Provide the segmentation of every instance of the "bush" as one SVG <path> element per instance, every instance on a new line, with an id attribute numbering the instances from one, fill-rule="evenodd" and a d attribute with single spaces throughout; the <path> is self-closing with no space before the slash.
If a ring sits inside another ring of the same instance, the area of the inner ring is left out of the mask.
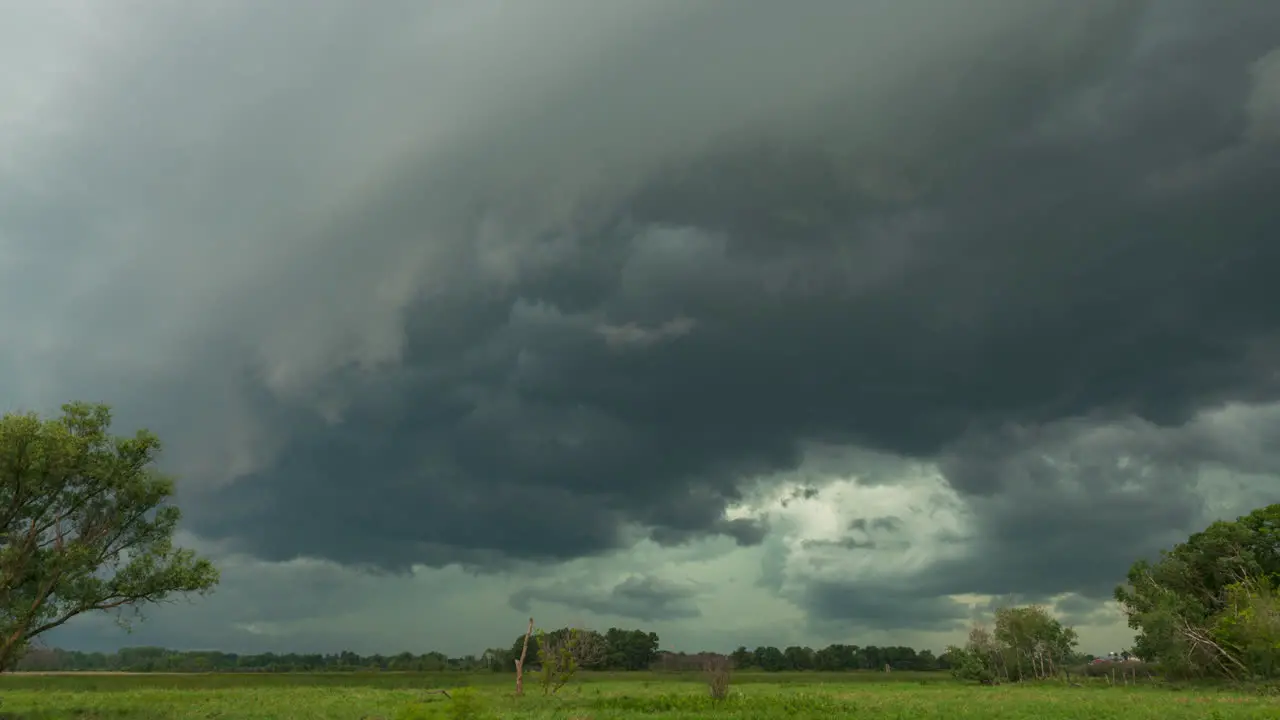
<path id="1" fill-rule="evenodd" d="M 394 716 L 394 720 L 434 720 L 443 717 L 453 720 L 483 720 L 490 717 L 480 697 L 470 688 L 463 688 L 453 691 L 451 699 L 440 702 L 417 702 L 400 707 Z"/>
<path id="2" fill-rule="evenodd" d="M 465 688 L 455 691 L 452 700 L 446 707 L 446 716 L 452 720 L 480 720 L 488 715 L 479 696 L 471 688 Z"/>
<path id="3" fill-rule="evenodd" d="M 985 685 L 994 685 L 997 680 L 997 675 L 988 655 L 974 649 L 966 648 L 960 648 L 952 646 L 947 651 L 951 659 L 951 674 L 959 680 L 975 682 Z"/>
<path id="4" fill-rule="evenodd" d="M 716 654 L 707 654 L 703 660 L 703 667 L 712 700 L 723 701 L 729 696 L 731 662 L 727 656 Z"/>
<path id="5" fill-rule="evenodd" d="M 414 703 L 412 704 L 403 706 L 398 709 L 393 717 L 393 720 L 435 720 L 440 716 L 430 706 L 420 703 Z"/>

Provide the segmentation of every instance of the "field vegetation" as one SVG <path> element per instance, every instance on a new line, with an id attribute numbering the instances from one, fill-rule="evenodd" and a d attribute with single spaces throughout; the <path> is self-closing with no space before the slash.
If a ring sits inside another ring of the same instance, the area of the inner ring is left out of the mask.
<path id="1" fill-rule="evenodd" d="M 601 720 L 639 718 L 968 718 L 987 720 L 1079 718 L 1130 720 L 1280 717 L 1280 697 L 1259 686 L 1253 688 L 1164 684 L 1159 682 L 1113 683 L 1102 677 L 1070 682 L 1030 682 L 993 686 L 963 683 L 942 672 L 735 673 L 726 699 L 713 698 L 704 673 L 618 672 L 581 673 L 572 685 L 551 696 L 531 692 L 520 698 L 513 695 L 510 675 L 487 673 L 381 673 L 181 674 L 13 674 L 0 678 L 3 709 L 9 718 L 149 719 L 344 720 L 412 720 L 416 718 L 508 718 Z"/>

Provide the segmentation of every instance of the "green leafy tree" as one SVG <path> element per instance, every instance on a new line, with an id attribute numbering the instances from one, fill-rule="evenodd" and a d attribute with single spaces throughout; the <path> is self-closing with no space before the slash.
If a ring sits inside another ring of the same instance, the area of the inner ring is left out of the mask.
<path id="1" fill-rule="evenodd" d="M 612 669 L 629 670 L 647 670 L 657 658 L 660 639 L 656 633 L 639 630 L 625 630 L 617 628 L 610 628 L 604 634 L 606 649 L 605 667 Z"/>
<path id="2" fill-rule="evenodd" d="M 786 669 L 786 661 L 782 651 L 778 648 L 773 646 L 763 646 L 756 648 L 754 653 L 753 664 L 763 670 L 769 672 L 778 672 Z"/>
<path id="3" fill-rule="evenodd" d="M 963 647 L 949 646 L 944 654 L 948 658 L 952 674 L 958 679 L 978 682 L 985 685 L 991 685 L 999 681 L 1001 666 L 1000 649 L 991 632 L 981 625 L 975 624 L 970 630 L 967 642 Z"/>
<path id="4" fill-rule="evenodd" d="M 570 682 L 580 669 L 595 667 L 604 662 L 606 647 L 604 639 L 599 633 L 577 628 L 564 628 L 550 633 L 538 630 L 538 659 L 540 664 L 539 679 L 545 695 L 553 695 Z"/>
<path id="5" fill-rule="evenodd" d="M 211 563 L 171 543 L 180 512 L 168 502 L 174 491 L 173 481 L 151 468 L 160 447 L 157 437 L 143 430 L 132 437 L 109 436 L 110 410 L 102 405 L 68 404 L 59 418 L 46 420 L 34 414 L 7 414 L 0 418 L 0 671 L 12 669 L 33 639 L 85 612 L 119 610 L 122 624 L 147 604 L 163 601 L 178 593 L 204 593 L 215 587 L 219 575 Z"/>
<path id="6" fill-rule="evenodd" d="M 814 668 L 815 660 L 814 651 L 808 647 L 790 646 L 783 651 L 786 669 L 793 670 L 810 670 Z"/>
<path id="7" fill-rule="evenodd" d="M 754 658 L 754 654 L 744 646 L 740 646 L 729 655 L 733 669 L 745 670 L 753 666 Z"/>
<path id="8" fill-rule="evenodd" d="M 1228 586 L 1225 593 L 1226 605 L 1213 619 L 1209 629 L 1215 643 L 1222 648 L 1224 659 L 1248 677 L 1260 679 L 1280 678 L 1280 592 L 1269 583 L 1257 579 Z"/>
<path id="9" fill-rule="evenodd" d="M 857 645 L 837 644 L 832 644 L 820 650 L 815 653 L 815 665 L 818 670 L 830 671 L 855 669 L 860 667 L 860 649 Z"/>
<path id="10" fill-rule="evenodd" d="M 513 663 L 515 659 L 520 658 L 525 647 L 525 635 L 521 634 L 515 638 L 510 649 L 506 653 L 507 658 Z M 528 638 L 527 652 L 524 655 L 531 660 L 539 657 L 539 634 L 531 634 Z M 513 667 L 504 667 L 505 670 L 509 670 Z"/>
<path id="11" fill-rule="evenodd" d="M 944 663 L 956 678 L 987 684 L 1047 678 L 1056 675 L 1058 668 L 1073 659 L 1077 638 L 1074 629 L 1064 626 L 1041 606 L 999 608 L 996 612 L 994 629 L 989 630 L 981 625 L 973 625 L 964 647 L 949 646 L 943 656 Z"/>
<path id="12" fill-rule="evenodd" d="M 1127 583 L 1117 588 L 1115 596 L 1128 617 L 1130 627 L 1137 631 L 1133 652 L 1143 660 L 1159 662 L 1169 674 L 1189 676 L 1219 675 L 1234 676 L 1257 674 L 1242 655 L 1244 639 L 1238 634 L 1249 628 L 1259 632 L 1268 626 L 1262 622 L 1247 621 L 1250 607 L 1256 618 L 1267 619 L 1257 611 L 1268 606 L 1280 584 L 1280 504 L 1273 504 L 1231 521 L 1218 521 L 1165 552 L 1153 563 L 1143 560 L 1134 563 L 1127 576 Z"/>
<path id="13" fill-rule="evenodd" d="M 513 664 L 514 658 L 510 649 L 502 648 L 490 648 L 485 650 L 478 660 L 479 665 L 486 668 L 492 672 L 504 672 L 513 669 Z"/>
<path id="14" fill-rule="evenodd" d="M 1066 663 L 1072 655 L 1077 644 L 1077 635 L 1073 628 L 1065 627 L 1044 608 L 1039 606 L 999 608 L 995 614 L 995 626 L 993 638 L 999 647 L 1001 667 L 1006 678 L 1013 680 L 1051 677 L 1057 674 L 1057 668 Z"/>

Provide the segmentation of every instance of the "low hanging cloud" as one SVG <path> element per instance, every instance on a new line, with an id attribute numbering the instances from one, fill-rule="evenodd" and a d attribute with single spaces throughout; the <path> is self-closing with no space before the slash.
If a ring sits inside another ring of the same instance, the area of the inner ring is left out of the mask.
<path id="1" fill-rule="evenodd" d="M 772 552 L 773 509 L 752 508 L 757 496 L 795 480 L 820 494 L 836 477 L 892 487 L 925 466 L 966 516 L 966 534 L 936 545 L 936 558 L 874 591 L 825 575 L 785 596 L 811 616 L 945 627 L 967 615 L 944 599 L 962 593 L 1103 596 L 1125 566 L 1218 514 L 1277 499 L 1280 303 L 1277 291 L 1280 159 L 1280 8 L 1268 3 L 1116 0 L 869 0 L 540 3 L 317 0 L 302 10 L 234 0 L 212 10 L 141 0 L 125 11 L 92 2 L 62 14 L 34 1 L 0 9 L 0 86 L 8 110 L 0 124 L 0 302 L 17 310 L 0 323 L 0 390 L 11 406 L 48 409 L 71 397 L 111 402 L 122 425 L 148 425 L 166 439 L 191 533 L 267 562 L 313 557 L 375 572 L 459 565 L 484 573 L 612 554 L 649 539 L 671 551 L 727 536 L 729 552 Z M 810 539 L 811 552 L 900 555 L 915 507 L 887 509 L 903 526 L 866 524 Z M 594 613 L 692 619 L 694 605 L 622 585 L 582 600 Z M 572 594 L 534 584 L 519 602 L 566 602 Z"/>
<path id="2" fill-rule="evenodd" d="M 611 616 L 646 621 L 692 619 L 702 615 L 697 603 L 698 589 L 692 585 L 675 583 L 650 576 L 630 575 L 605 591 L 593 591 L 577 583 L 560 583 L 547 586 L 532 586 L 521 589 L 512 595 L 509 601 L 512 607 L 523 612 L 530 612 L 531 601 L 549 602 L 570 608 L 585 610 L 601 616 Z"/>
<path id="3" fill-rule="evenodd" d="M 630 322 L 622 326 L 608 325 L 599 326 L 597 330 L 603 337 L 607 345 L 616 349 L 622 349 L 630 347 L 643 348 L 665 341 L 675 339 L 692 331 L 696 325 L 696 320 L 683 317 L 678 317 L 651 328 L 642 327 Z"/>

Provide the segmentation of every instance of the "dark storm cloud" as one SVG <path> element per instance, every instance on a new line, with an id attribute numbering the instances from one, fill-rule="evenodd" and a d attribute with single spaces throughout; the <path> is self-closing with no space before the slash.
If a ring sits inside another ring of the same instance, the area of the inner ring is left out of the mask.
<path id="1" fill-rule="evenodd" d="M 201 503 L 196 528 L 210 535 L 234 536 L 268 558 L 305 553 L 398 566 L 414 560 L 445 561 L 431 547 L 492 550 L 521 557 L 559 558 L 618 547 L 627 524 L 648 528 L 663 543 L 700 533 L 751 529 L 723 522 L 724 508 L 740 498 L 739 480 L 797 463 L 796 441 L 809 436 L 874 440 L 927 449 L 894 427 L 893 403 L 869 408 L 858 387 L 885 382 L 901 362 L 882 353 L 898 343 L 897 321 L 878 318 L 874 306 L 899 304 L 900 283 L 914 271 L 920 244 L 941 230 L 936 210 L 877 197 L 881 180 L 860 178 L 859 166 L 877 158 L 841 157 L 821 148 L 844 139 L 839 118 L 858 119 L 835 86 L 804 128 L 751 127 L 740 138 L 719 140 L 707 151 L 673 157 L 602 211 L 528 240 L 523 252 L 541 259 L 522 268 L 507 288 L 437 294 L 406 312 L 406 342 L 399 366 L 348 399 L 340 426 L 294 435 L 273 464 Z M 421 193 L 406 191 L 376 202 L 357 225 L 337 229 L 346 237 L 408 233 L 424 222 Z M 478 196 L 480 215 L 459 218 L 466 232 L 483 241 L 494 199 Z M 1006 117 L 1009 111 L 950 101 L 942 104 L 968 119 Z M 1078 58 L 1085 69 L 1051 68 L 1070 85 L 1100 61 L 1087 52 Z M 747 40 L 722 26 L 698 38 L 711 44 Z M 995 76 L 979 82 L 987 101 L 1005 98 Z M 838 325 L 860 330 L 832 335 Z M 916 108 L 909 92 L 901 108 Z"/>
<path id="2" fill-rule="evenodd" d="M 863 584 L 820 580 L 812 582 L 805 588 L 802 603 L 815 620 L 847 623 L 858 627 L 891 630 L 911 629 L 929 631 L 946 631 L 958 628 L 971 616 L 969 607 L 948 598 L 923 595 L 911 587 L 879 583 Z"/>
<path id="3" fill-rule="evenodd" d="M 1093 476 L 1096 493 L 1072 497 L 1050 512 L 1033 509 L 1037 469 L 1019 465 L 1020 439 L 994 449 L 994 466 L 956 439 L 1037 424 L 1086 413 L 1101 417 L 1134 414 L 1167 426 L 1223 399 L 1268 400 L 1278 390 L 1266 344 L 1280 321 L 1271 280 L 1280 259 L 1280 215 L 1263 190 L 1278 178 L 1273 144 L 1248 145 L 1249 67 L 1276 43 L 1276 12 L 1238 4 L 1205 27 L 1191 5 L 1179 16 L 1103 12 L 1090 21 L 1090 41 L 1058 36 L 1060 56 L 1048 61 L 1029 27 L 994 50 L 1019 70 L 971 57 L 977 77 L 926 77 L 888 93 L 904 122 L 895 146 L 870 148 L 845 132 L 875 111 L 847 101 L 837 86 L 800 130 L 763 125 L 670 160 L 593 213 L 528 240 L 522 251 L 538 257 L 504 287 L 433 295 L 408 309 L 402 362 L 350 397 L 340 424 L 296 433 L 272 464 L 204 501 L 196 528 L 209 535 L 234 537 L 268 558 L 306 553 L 386 565 L 447 562 L 477 550 L 521 558 L 562 559 L 623 546 L 638 528 L 666 544 L 711 531 L 758 542 L 757 526 L 727 524 L 722 517 L 744 478 L 795 466 L 800 440 L 864 444 L 912 456 L 946 455 L 948 480 L 963 493 L 1014 492 L 980 506 L 985 544 L 1029 548 L 985 568 L 970 584 L 988 590 L 1017 581 L 1037 592 L 1045 555 L 1072 559 L 1044 584 L 1100 592 L 1126 559 L 1165 543 L 1162 528 L 1184 528 L 1196 518 L 1194 500 L 1173 475 L 1156 504 L 1143 494 L 1121 494 L 1116 474 Z M 412 231 L 420 205 L 409 193 L 366 212 L 371 226 L 345 236 Z M 1208 161 L 1242 144 L 1251 147 L 1206 184 L 1153 191 L 1152 180 Z M 705 28 L 707 42 L 729 41 L 733 30 Z M 1084 532 L 1085 518 L 1107 530 Z"/>
<path id="4" fill-rule="evenodd" d="M 1056 594 L 1070 590 L 1094 599 L 1107 597 L 1135 559 L 1153 557 L 1220 515 L 1231 518 L 1249 511 L 1254 503 L 1280 502 L 1280 456 L 1273 443 L 1280 435 L 1280 417 L 1274 412 L 1234 407 L 1208 413 L 1188 424 L 1173 429 L 1134 419 L 1107 424 L 1076 420 L 1027 431 L 988 436 L 978 449 L 959 442 L 942 463 L 948 479 L 962 489 L 972 480 L 992 489 L 970 503 L 983 535 L 972 558 L 934 567 L 925 586 L 947 592 Z M 1211 511 L 1205 503 L 1217 493 L 1198 484 L 1198 474 L 1204 470 L 1261 475 L 1260 495 L 1233 493 L 1216 504 L 1223 510 Z M 1044 568 L 1045 558 L 1053 558 L 1052 569 Z"/>
<path id="5" fill-rule="evenodd" d="M 826 547 L 835 547 L 848 550 L 867 549 L 876 549 L 881 546 L 876 540 L 851 536 L 833 540 L 807 540 L 803 541 L 803 547 L 809 548 Z"/>
<path id="6" fill-rule="evenodd" d="M 729 536 L 740 546 L 760 545 L 769 529 L 767 522 L 758 518 L 736 518 L 734 519 L 722 519 L 691 529 L 677 529 L 667 526 L 655 528 L 649 536 L 660 545 L 669 546 L 684 544 L 708 532 Z"/>
<path id="7" fill-rule="evenodd" d="M 875 593 L 820 583 L 805 595 L 818 616 L 885 619 L 905 608 L 942 627 L 959 615 L 949 601 L 919 598 L 954 592 L 1102 592 L 1123 564 L 1200 518 L 1187 463 L 1246 464 L 1248 448 L 1191 442 L 1158 460 L 1159 477 L 1107 465 L 1119 453 L 1226 401 L 1269 402 L 1280 392 L 1280 299 L 1273 288 L 1280 257 L 1280 169 L 1273 70 L 1258 62 L 1280 45 L 1280 7 L 1266 2 L 1009 1 L 707 2 L 511 5 L 495 15 L 464 5 L 318 3 L 310 12 L 249 13 L 249 2 L 201 21 L 172 9 L 138 29 L 100 87 L 138 87 L 138 93 L 76 95 L 96 120 L 22 185 L 25 210 L 0 220 L 28 235 L 60 239 L 23 282 L 57 272 L 99 234 L 119 245 L 124 282 L 64 302 L 80 341 L 102 353 L 49 352 L 27 363 L 32 388 L 54 376 L 65 391 L 111 386 L 121 411 L 173 438 L 172 463 L 198 479 L 183 487 L 192 530 L 270 560 L 309 555 L 382 568 L 563 559 L 618 549 L 646 536 L 668 545 L 713 533 L 759 544 L 766 519 L 726 519 L 750 482 L 801 463 L 803 442 L 865 446 L 896 456 L 940 460 L 949 483 L 974 505 L 976 560 L 947 561 L 915 587 Z M 1106 444 L 1088 440 L 1091 425 L 1137 417 L 1143 430 Z M 1046 465 L 1039 451 L 1078 452 L 1097 453 L 1072 467 Z M 141 346 L 151 355 L 125 370 L 116 357 Z"/>
<path id="8" fill-rule="evenodd" d="M 1115 609 L 1101 602 L 1073 594 L 1064 597 L 1056 602 L 1054 607 L 1063 623 L 1069 626 L 1080 626 L 1101 624 L 1118 620 L 1118 614 Z"/>
<path id="9" fill-rule="evenodd" d="M 546 587 L 527 587 L 513 594 L 510 599 L 511 607 L 529 613 L 532 602 L 548 602 L 588 611 L 600 615 L 626 617 L 646 621 L 687 619 L 701 616 L 701 612 L 695 601 L 697 594 L 696 589 L 667 582 L 648 576 L 630 576 L 605 592 L 594 592 L 577 584 L 563 584 Z"/>
<path id="10" fill-rule="evenodd" d="M 858 531 L 865 533 L 877 531 L 894 532 L 899 531 L 903 526 L 903 521 L 899 518 L 895 516 L 882 516 L 871 518 L 856 518 L 849 523 L 848 529 Z"/>

